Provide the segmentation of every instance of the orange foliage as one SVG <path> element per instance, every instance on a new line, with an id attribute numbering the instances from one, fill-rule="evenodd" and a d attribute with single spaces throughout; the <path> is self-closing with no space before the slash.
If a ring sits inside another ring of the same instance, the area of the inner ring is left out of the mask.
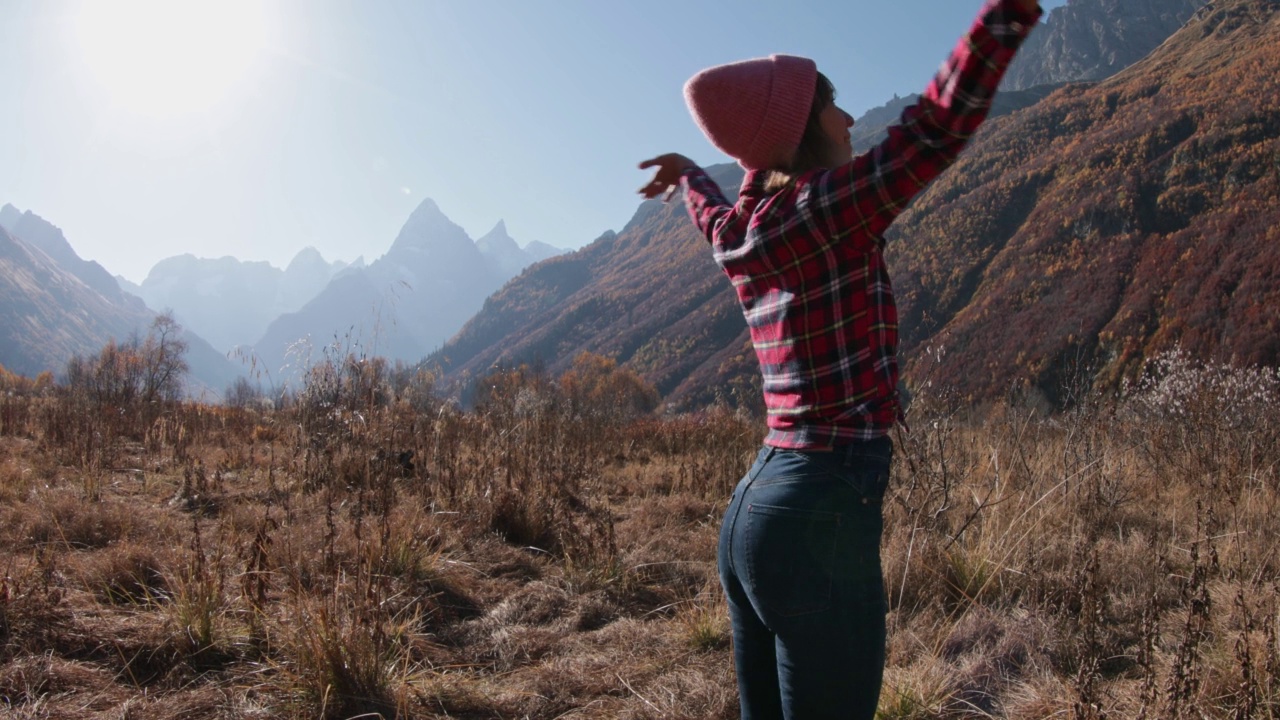
<path id="1" fill-rule="evenodd" d="M 657 405 L 659 397 L 656 390 L 631 369 L 619 367 L 614 359 L 583 351 L 574 360 L 573 367 L 559 378 L 559 386 L 577 413 L 610 419 L 627 420 L 650 413 Z"/>

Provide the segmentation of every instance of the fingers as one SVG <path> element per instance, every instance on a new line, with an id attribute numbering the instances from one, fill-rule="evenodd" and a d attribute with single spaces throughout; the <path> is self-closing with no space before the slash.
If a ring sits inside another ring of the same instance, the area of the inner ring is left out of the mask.
<path id="1" fill-rule="evenodd" d="M 669 178 L 665 177 L 663 172 L 660 169 L 653 179 L 640 188 L 639 192 L 647 198 L 651 198 L 656 196 L 664 191 L 673 184 Z"/>
<path id="2" fill-rule="evenodd" d="M 671 191 L 675 188 L 664 183 L 653 182 L 641 188 L 638 192 L 647 199 L 651 199 L 661 194 L 665 191 L 669 198 Z"/>
<path id="3" fill-rule="evenodd" d="M 640 162 L 638 167 L 642 170 L 656 167 L 658 169 L 653 180 L 640 188 L 639 193 L 648 200 L 663 195 L 663 203 L 670 201 L 677 189 L 677 178 L 686 165 L 692 164 L 684 156 L 674 153 L 668 153 Z"/>
<path id="4" fill-rule="evenodd" d="M 640 188 L 638 192 L 647 199 L 653 199 L 662 194 L 664 203 L 669 201 L 674 195 L 678 188 L 676 185 L 659 181 L 655 180 Z"/>

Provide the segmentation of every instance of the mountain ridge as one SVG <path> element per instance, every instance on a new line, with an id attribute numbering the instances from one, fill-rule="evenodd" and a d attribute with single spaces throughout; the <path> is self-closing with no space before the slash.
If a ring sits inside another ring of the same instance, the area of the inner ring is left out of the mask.
<path id="1" fill-rule="evenodd" d="M 287 357 L 309 348 L 308 356 L 314 361 L 316 351 L 382 355 L 392 360 L 416 363 L 458 331 L 468 319 L 483 307 L 484 299 L 537 260 L 536 255 L 521 247 L 509 235 L 502 220 L 479 241 L 473 241 L 462 228 L 448 218 L 433 199 L 424 199 L 404 223 L 386 254 L 361 269 L 340 273 L 319 292 L 294 312 L 283 314 L 271 322 L 252 348 L 265 367 L 276 369 L 289 365 L 295 370 L 306 364 Z M 534 247 L 538 253 L 555 255 L 556 249 L 544 244 Z"/>
<path id="2" fill-rule="evenodd" d="M 0 365 L 13 372 L 32 377 L 42 372 L 62 373 L 71 357 L 95 355 L 108 341 L 125 342 L 131 338 L 144 336 L 154 317 L 139 298 L 126 295 L 112 280 L 105 293 L 85 282 L 76 271 L 93 273 L 74 253 L 60 261 L 36 245 L 0 226 Z M 241 372 L 197 335 L 185 329 L 179 335 L 188 345 L 188 394 L 210 394 L 216 398 Z M 27 227 L 43 231 L 46 226 L 34 223 L 31 218 L 40 218 L 27 211 Z M 61 262 L 71 262 L 72 269 L 64 268 Z"/>
<path id="3" fill-rule="evenodd" d="M 123 293 L 116 281 L 99 263 L 82 259 L 74 250 L 59 227 L 30 211 L 21 211 L 9 203 L 0 210 L 0 224 L 13 235 L 41 250 L 62 268 L 74 275 L 88 286 L 116 302 L 129 304 L 138 302 L 136 298 Z"/>
<path id="4" fill-rule="evenodd" d="M 189 253 L 168 257 L 156 263 L 135 292 L 154 312 L 172 310 L 178 321 L 207 339 L 224 352 L 251 344 L 258 339 L 272 320 L 282 314 L 296 310 L 322 289 L 327 282 L 349 265 L 342 263 L 327 263 L 315 248 L 303 248 L 283 271 L 265 261 L 244 261 L 232 256 L 201 258 Z"/>
<path id="5" fill-rule="evenodd" d="M 1186 254 L 1191 231 L 1213 236 L 1215 222 L 1253 228 L 1269 221 L 1264 208 L 1278 206 L 1269 177 L 1273 124 L 1260 82 L 1277 74 L 1265 52 L 1276 39 L 1275 6 L 1263 0 L 1218 0 L 1147 58 L 1107 80 L 1034 90 L 1042 99 L 987 123 L 958 163 L 916 200 L 890 231 L 889 254 L 900 307 L 905 375 L 915 385 L 937 380 L 973 399 L 997 397 L 1019 384 L 1056 399 L 1073 365 L 1095 367 L 1097 381 L 1112 385 L 1133 374 L 1142 360 L 1180 341 L 1212 346 L 1213 320 L 1196 319 L 1192 302 L 1203 279 L 1182 286 L 1162 282 L 1160 270 L 1175 247 Z M 756 363 L 731 292 L 681 206 L 643 202 L 625 227 L 552 264 L 539 265 L 489 299 L 478 315 L 430 359 L 459 388 L 494 368 L 534 362 L 554 373 L 567 369 L 576 353 L 585 350 L 611 356 L 659 387 L 674 408 L 725 400 L 749 405 L 757 392 Z M 1275 363 L 1275 325 L 1241 310 L 1229 322 L 1246 329 L 1233 352 L 1245 361 Z M 1247 209 L 1236 212 L 1235 197 L 1196 185 L 1195 173 L 1203 167 L 1215 182 L 1235 177 Z M 1235 85 L 1252 88 L 1234 110 L 1203 94 L 1204 82 L 1213 82 L 1220 99 Z M 1128 247 L 1125 259 L 1095 250 L 1100 267 L 1063 259 L 1112 245 Z M 1275 284 L 1249 274 L 1251 296 L 1275 302 Z M 1262 13 L 1267 31 L 1240 35 L 1238 17 Z M 1150 120 L 1185 101 L 1197 106 L 1195 128 L 1178 114 Z M 736 188 L 737 166 L 711 167 L 723 189 Z M 930 365 L 928 347 L 945 346 L 947 361 Z M 1269 273 L 1270 249 L 1259 245 L 1254 254 Z M 1245 129 L 1196 134 L 1217 123 Z M 635 319 L 661 318 L 653 328 Z"/>
<path id="6" fill-rule="evenodd" d="M 1027 39 L 1005 76 L 1000 89 L 1007 91 L 1024 90 L 1037 86 L 1075 82 L 1104 80 L 1147 56 L 1191 19 L 1207 4 L 1208 0 L 1072 0 L 1066 4 L 1051 10 L 1047 17 Z"/>

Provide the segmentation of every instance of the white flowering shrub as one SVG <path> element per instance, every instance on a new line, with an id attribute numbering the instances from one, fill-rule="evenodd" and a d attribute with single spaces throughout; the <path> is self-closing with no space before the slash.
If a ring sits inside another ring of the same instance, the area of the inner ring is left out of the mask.
<path id="1" fill-rule="evenodd" d="M 1179 471 L 1195 477 L 1234 478 L 1234 483 L 1265 482 L 1275 474 L 1280 443 L 1280 369 L 1260 367 L 1243 368 L 1224 363 L 1198 361 L 1179 348 L 1152 358 L 1139 381 L 1125 386 L 1121 394 L 1121 411 L 1130 421 L 1126 425 L 1133 429 L 1135 445 L 1148 453 L 1156 467 L 1178 466 Z"/>
<path id="2" fill-rule="evenodd" d="M 1229 428 L 1250 428 L 1272 419 L 1280 402 L 1280 369 L 1259 367 L 1243 368 L 1224 363 L 1197 361 L 1179 347 L 1155 357 L 1149 361 L 1141 379 L 1135 383 L 1126 383 L 1122 390 L 1122 398 L 1129 409 L 1148 419 L 1224 424 Z"/>

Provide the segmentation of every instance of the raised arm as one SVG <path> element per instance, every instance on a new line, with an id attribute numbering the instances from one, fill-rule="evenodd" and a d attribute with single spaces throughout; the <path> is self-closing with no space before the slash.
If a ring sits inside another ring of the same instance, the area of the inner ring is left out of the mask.
<path id="1" fill-rule="evenodd" d="M 917 103 L 905 110 L 898 125 L 890 128 L 888 138 L 869 152 L 817 179 L 811 209 L 817 221 L 826 223 L 831 238 L 851 237 L 856 242 L 876 242 L 885 229 L 924 187 L 951 164 L 987 116 L 996 89 L 1018 48 L 1039 19 L 1040 9 L 1035 0 L 987 0 L 967 35 L 963 36 Z"/>

